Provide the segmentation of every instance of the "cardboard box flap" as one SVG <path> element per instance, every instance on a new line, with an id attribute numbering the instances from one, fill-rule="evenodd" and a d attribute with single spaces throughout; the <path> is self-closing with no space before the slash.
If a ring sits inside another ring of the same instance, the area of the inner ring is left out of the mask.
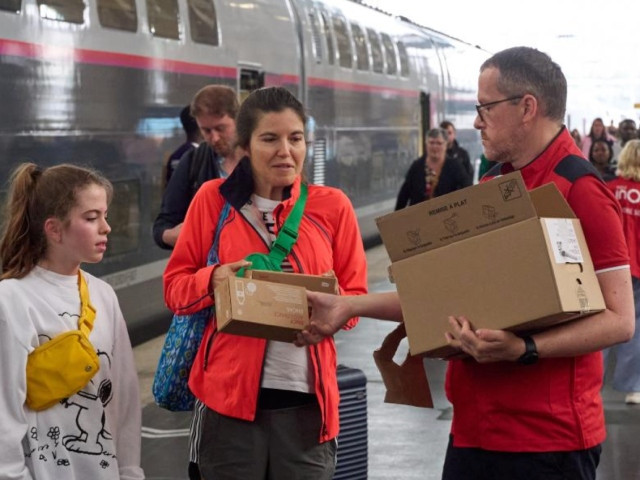
<path id="1" fill-rule="evenodd" d="M 525 185 L 520 172 L 516 171 L 479 184 L 444 195 L 375 219 L 390 260 L 394 262 L 454 242 L 458 241 L 538 216 Z"/>
<path id="2" fill-rule="evenodd" d="M 565 199 L 553 183 L 549 183 L 528 192 L 533 203 L 538 216 L 550 218 L 576 218 L 575 214 Z"/>
<path id="3" fill-rule="evenodd" d="M 308 290 L 334 294 L 338 292 L 338 285 L 337 278 L 332 273 L 325 275 L 312 275 L 286 272 L 257 270 L 249 269 L 245 271 L 245 277 L 250 278 L 278 283 L 302 286 Z"/>

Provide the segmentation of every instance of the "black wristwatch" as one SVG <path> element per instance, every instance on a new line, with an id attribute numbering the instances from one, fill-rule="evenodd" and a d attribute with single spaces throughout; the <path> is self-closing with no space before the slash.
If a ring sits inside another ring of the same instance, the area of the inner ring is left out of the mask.
<path id="1" fill-rule="evenodd" d="M 538 360 L 538 354 L 535 342 L 530 336 L 526 336 L 521 338 L 525 341 L 525 351 L 523 355 L 518 358 L 517 362 L 524 365 L 528 365 L 535 364 Z"/>

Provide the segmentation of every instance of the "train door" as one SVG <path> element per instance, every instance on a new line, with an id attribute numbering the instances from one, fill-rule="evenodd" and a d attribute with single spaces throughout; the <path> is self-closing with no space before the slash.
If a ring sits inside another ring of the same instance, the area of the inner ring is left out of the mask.
<path id="1" fill-rule="evenodd" d="M 420 155 L 424 154 L 424 139 L 426 134 L 431 128 L 431 106 L 430 95 L 424 92 L 420 92 L 420 116 L 419 149 Z"/>
<path id="2" fill-rule="evenodd" d="M 262 87 L 265 85 L 265 75 L 264 70 L 260 64 L 240 64 L 238 71 L 239 76 L 238 81 L 239 102 L 242 103 L 249 94 L 252 91 Z"/>

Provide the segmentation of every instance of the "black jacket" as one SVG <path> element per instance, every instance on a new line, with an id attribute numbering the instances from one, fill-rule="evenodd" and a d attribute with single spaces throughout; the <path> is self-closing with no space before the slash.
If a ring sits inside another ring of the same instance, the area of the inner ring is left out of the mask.
<path id="1" fill-rule="evenodd" d="M 220 176 L 218 157 L 207 143 L 203 141 L 197 149 L 192 149 L 183 155 L 170 179 L 163 196 L 161 208 L 153 226 L 153 237 L 157 245 L 164 249 L 172 249 L 173 247 L 163 242 L 162 237 L 163 232 L 183 222 L 185 216 L 190 203 L 197 190 L 204 182 Z"/>
<path id="2" fill-rule="evenodd" d="M 447 157 L 457 160 L 465 169 L 470 177 L 473 179 L 474 171 L 468 152 L 458 144 L 457 140 L 454 140 L 452 147 L 447 149 Z"/>
<path id="3" fill-rule="evenodd" d="M 413 205 L 426 200 L 426 181 L 425 174 L 426 154 L 417 159 L 411 164 L 397 198 L 395 210 L 401 209 L 409 205 Z M 447 157 L 441 171 L 437 186 L 434 192 L 434 197 L 440 196 L 471 185 L 472 183 L 472 178 L 459 161 Z"/>

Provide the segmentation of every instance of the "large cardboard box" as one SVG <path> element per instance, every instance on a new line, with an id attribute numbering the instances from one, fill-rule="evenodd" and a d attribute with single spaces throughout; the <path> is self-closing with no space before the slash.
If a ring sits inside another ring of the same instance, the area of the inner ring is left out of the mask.
<path id="1" fill-rule="evenodd" d="M 295 338 L 297 332 L 305 328 L 309 322 L 307 301 L 305 288 L 301 286 L 283 284 L 249 278 L 229 277 L 214 290 L 217 325 L 218 329 L 223 332 L 286 342 L 292 342 Z"/>
<path id="2" fill-rule="evenodd" d="M 554 184 L 549 184 L 528 192 L 518 171 L 487 182 L 448 194 L 377 219 L 379 230 L 392 262 L 391 268 L 400 298 L 411 354 L 445 358 L 457 352 L 446 344 L 445 333 L 449 330 L 448 317 L 452 315 L 465 315 L 475 328 L 507 329 L 513 331 L 532 331 L 601 311 L 605 305 L 579 221 Z"/>

